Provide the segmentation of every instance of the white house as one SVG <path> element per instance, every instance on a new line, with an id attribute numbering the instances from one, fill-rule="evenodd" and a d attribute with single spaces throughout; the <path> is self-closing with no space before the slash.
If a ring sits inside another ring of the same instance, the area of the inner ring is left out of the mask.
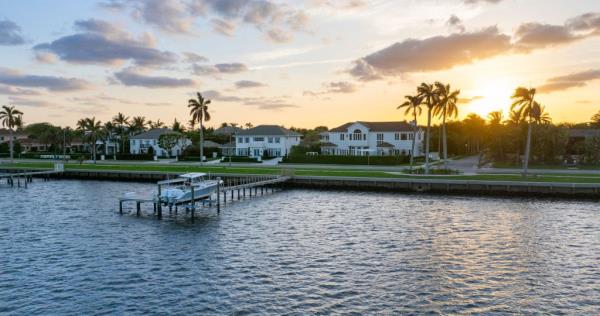
<path id="1" fill-rule="evenodd" d="M 172 148 L 170 154 L 168 155 L 167 150 L 160 147 L 159 142 L 160 135 L 161 136 L 168 133 L 174 133 L 171 129 L 165 128 L 160 128 L 156 129 L 153 129 L 134 136 L 130 137 L 130 154 L 147 154 L 149 149 L 151 146 L 155 155 L 157 156 L 179 156 L 185 148 L 191 145 L 191 141 L 182 135 L 181 139 L 178 141 L 177 145 Z"/>
<path id="2" fill-rule="evenodd" d="M 273 157 L 279 157 L 286 156 L 291 151 L 291 147 L 299 144 L 302 135 L 277 125 L 260 125 L 253 128 L 240 131 L 236 134 L 236 143 L 235 141 L 236 153 L 239 156 L 259 157 L 266 155 Z"/>
<path id="3" fill-rule="evenodd" d="M 347 123 L 321 134 L 321 153 L 324 155 L 372 155 L 382 156 L 401 155 L 412 155 L 412 142 L 414 127 L 415 126 L 405 121 L 399 122 L 368 122 L 359 121 Z M 422 156 L 422 145 L 424 138 L 424 131 L 419 127 L 416 135 L 415 150 L 414 156 Z"/>

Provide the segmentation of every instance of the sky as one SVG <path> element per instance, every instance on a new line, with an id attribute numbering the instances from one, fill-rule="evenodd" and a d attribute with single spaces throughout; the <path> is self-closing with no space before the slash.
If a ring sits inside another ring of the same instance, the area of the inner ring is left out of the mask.
<path id="1" fill-rule="evenodd" d="M 12 105 L 24 112 L 24 123 L 44 122 L 73 126 L 82 117 L 95 117 L 103 122 L 111 119 L 117 112 L 170 123 L 176 118 L 184 123 L 189 120 L 187 100 L 199 92 L 212 101 L 210 126 L 217 126 L 224 122 L 271 124 L 309 128 L 324 125 L 331 128 L 352 121 L 390 121 L 407 119 L 395 108 L 423 82 L 441 81 L 460 91 L 459 119 L 473 112 L 485 117 L 490 111 L 500 110 L 507 114 L 510 107 L 510 95 L 517 86 L 537 87 L 539 100 L 556 122 L 586 122 L 600 107 L 600 0 L 188 0 L 86 0 L 70 1 L 26 0 L 22 1 L 0 0 L 0 104 Z"/>

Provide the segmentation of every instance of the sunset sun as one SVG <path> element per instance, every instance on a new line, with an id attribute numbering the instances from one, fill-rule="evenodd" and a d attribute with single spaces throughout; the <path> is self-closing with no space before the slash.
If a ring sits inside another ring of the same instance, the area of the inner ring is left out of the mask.
<path id="1" fill-rule="evenodd" d="M 481 83 L 477 88 L 473 90 L 470 104 L 468 104 L 468 112 L 473 112 L 485 118 L 490 112 L 501 110 L 506 115 L 510 109 L 512 90 L 513 92 L 515 84 L 508 79 L 502 78 L 493 80 L 489 80 Z"/>

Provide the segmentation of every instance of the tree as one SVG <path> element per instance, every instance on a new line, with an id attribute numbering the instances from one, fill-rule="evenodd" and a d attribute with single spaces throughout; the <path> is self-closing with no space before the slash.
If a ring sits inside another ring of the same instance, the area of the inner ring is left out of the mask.
<path id="1" fill-rule="evenodd" d="M 434 88 L 433 84 L 422 83 L 417 89 L 419 97 L 423 100 L 423 104 L 427 107 L 427 124 L 425 153 L 425 174 L 429 174 L 429 157 L 431 133 L 431 122 L 432 112 L 437 105 L 438 101 L 438 97 Z"/>
<path id="2" fill-rule="evenodd" d="M 159 140 L 159 146 L 167 151 L 167 157 L 170 157 L 172 149 L 178 144 L 181 138 L 181 134 L 176 132 L 169 132 L 171 133 L 166 133 L 160 136 L 158 142 Z"/>
<path id="3" fill-rule="evenodd" d="M 155 122 L 151 121 L 152 120 L 148 121 L 148 125 L 150 129 L 156 129 L 164 127 L 164 122 L 161 122 L 160 119 L 157 119 Z"/>
<path id="4" fill-rule="evenodd" d="M 126 116 L 120 112 L 114 117 L 113 118 L 113 122 L 117 127 L 117 131 L 119 132 L 121 140 L 121 153 L 123 153 L 125 148 L 125 129 L 126 127 L 129 123 L 129 117 Z"/>
<path id="5" fill-rule="evenodd" d="M 18 121 L 23 121 L 20 117 L 24 114 L 13 106 L 4 105 L 0 111 L 0 121 L 2 125 L 8 128 L 9 132 L 9 145 L 10 157 L 11 163 L 14 162 L 14 141 L 13 130 L 17 125 Z"/>
<path id="6" fill-rule="evenodd" d="M 584 158 L 585 156 L 585 161 L 587 164 L 598 165 L 600 164 L 600 137 L 593 137 L 585 140 L 584 147 L 585 145 L 585 149 L 584 151 L 585 153 Z"/>
<path id="7" fill-rule="evenodd" d="M 129 130 L 131 134 L 138 134 L 145 131 L 146 129 L 147 123 L 144 116 L 137 116 L 137 117 L 133 117 L 130 123 L 129 124 Z"/>
<path id="8" fill-rule="evenodd" d="M 454 118 L 458 116 L 458 110 L 457 106 L 460 90 L 456 90 L 452 91 L 449 84 L 444 85 L 439 82 L 435 82 L 436 89 L 435 91 L 438 96 L 439 100 L 438 104 L 434 110 L 434 115 L 438 116 L 442 118 L 442 133 L 443 141 L 444 161 L 447 167 L 448 152 L 447 147 L 446 119 L 447 117 Z"/>
<path id="9" fill-rule="evenodd" d="M 197 95 L 197 99 L 192 99 L 188 100 L 188 108 L 190 108 L 190 114 L 193 121 L 200 123 L 200 138 L 199 142 L 200 152 L 200 161 L 202 165 L 204 155 L 203 146 L 204 146 L 203 121 L 210 121 L 210 114 L 208 111 L 208 106 L 211 102 L 211 100 L 205 100 L 203 96 L 198 91 Z"/>
<path id="10" fill-rule="evenodd" d="M 493 157 L 498 160 L 503 158 L 504 156 L 503 140 L 505 135 L 504 130 L 504 126 L 502 125 L 503 119 L 503 115 L 502 111 L 493 111 L 488 114 L 489 130 L 488 136 L 490 141 L 490 148 L 492 152 Z"/>
<path id="11" fill-rule="evenodd" d="M 246 123 L 243 125 L 248 129 L 250 129 L 254 127 L 254 125 L 250 122 Z"/>
<path id="12" fill-rule="evenodd" d="M 530 88 L 518 87 L 515 91 L 511 98 L 514 100 L 511 106 L 511 110 L 515 110 L 518 117 L 528 123 L 527 137 L 525 151 L 525 158 L 523 164 L 523 175 L 526 176 L 528 171 L 529 157 L 530 159 L 531 141 L 532 129 L 534 109 L 536 104 L 535 100 L 536 88 Z"/>
<path id="13" fill-rule="evenodd" d="M 175 132 L 184 133 L 185 131 L 185 127 L 175 118 L 171 129 Z"/>
<path id="14" fill-rule="evenodd" d="M 412 145 L 412 149 L 410 157 L 410 167 L 412 171 L 414 161 L 414 157 L 416 141 L 418 129 L 417 118 L 421 114 L 422 110 L 421 106 L 422 104 L 422 98 L 418 96 L 414 96 L 406 95 L 405 98 L 407 100 L 396 108 L 399 109 L 405 108 L 404 115 L 412 115 L 413 119 L 413 130 Z"/>
<path id="15" fill-rule="evenodd" d="M 84 133 L 84 138 L 90 143 L 92 151 L 92 155 L 94 163 L 97 161 L 96 154 L 97 149 L 96 144 L 100 133 L 102 128 L 102 124 L 100 121 L 96 121 L 95 117 L 91 117 L 93 118 L 88 118 L 80 119 L 77 123 L 78 129 Z"/>
<path id="16" fill-rule="evenodd" d="M 592 125 L 593 126 L 597 128 L 600 128 L 600 111 L 599 111 L 591 117 Z"/>

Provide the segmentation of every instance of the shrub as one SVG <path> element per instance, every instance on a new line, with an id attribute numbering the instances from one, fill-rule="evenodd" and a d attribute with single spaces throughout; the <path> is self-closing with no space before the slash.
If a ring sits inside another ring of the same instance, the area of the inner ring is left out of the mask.
<path id="1" fill-rule="evenodd" d="M 128 154 L 124 153 L 122 154 L 117 154 L 116 156 L 117 160 L 129 160 L 142 161 L 153 160 L 153 157 L 155 157 L 151 154 Z"/>
<path id="2" fill-rule="evenodd" d="M 291 155 L 283 159 L 283 163 L 304 163 L 327 164 L 336 164 L 359 165 L 399 165 L 406 164 L 410 161 L 408 156 L 373 156 L 369 157 L 365 156 L 344 156 L 322 155 L 311 156 L 305 155 L 300 155 Z"/>
<path id="3" fill-rule="evenodd" d="M 263 161 L 258 161 L 258 159 L 250 157 L 242 156 L 231 156 L 231 161 L 229 156 L 224 156 L 221 161 L 224 162 L 235 162 L 254 163 L 260 163 Z"/>
<path id="4" fill-rule="evenodd" d="M 459 170 L 447 168 L 431 168 L 430 170 L 430 174 L 433 175 L 456 175 L 461 173 Z M 417 174 L 425 174 L 425 169 L 421 167 L 412 170 L 412 173 L 408 170 L 405 171 L 406 173 Z"/>

